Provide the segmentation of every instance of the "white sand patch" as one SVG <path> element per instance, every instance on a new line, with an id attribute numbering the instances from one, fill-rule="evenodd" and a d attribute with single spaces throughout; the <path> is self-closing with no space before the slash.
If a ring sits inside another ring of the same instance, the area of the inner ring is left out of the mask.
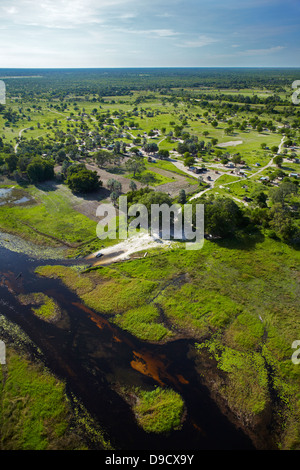
<path id="1" fill-rule="evenodd" d="M 218 147 L 222 147 L 235 146 L 240 145 L 244 142 L 241 140 L 237 141 L 231 141 L 217 144 Z"/>
<path id="2" fill-rule="evenodd" d="M 104 248 L 93 254 L 88 257 L 88 259 L 98 260 L 94 265 L 98 265 L 129 259 L 131 255 L 137 252 L 153 248 L 162 247 L 160 246 L 169 247 L 173 242 L 169 240 L 164 240 L 157 237 L 153 236 L 148 233 L 144 233 L 135 235 L 130 238 L 110 247 Z M 102 257 L 98 259 L 96 256 L 98 253 L 102 253 Z"/>

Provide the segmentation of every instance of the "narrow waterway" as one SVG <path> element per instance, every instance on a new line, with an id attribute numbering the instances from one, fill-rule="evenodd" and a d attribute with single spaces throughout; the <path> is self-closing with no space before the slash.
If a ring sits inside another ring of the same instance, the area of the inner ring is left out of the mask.
<path id="1" fill-rule="evenodd" d="M 41 278 L 34 273 L 35 267 L 44 264 L 70 263 L 69 261 L 45 260 L 38 260 L 0 246 L 0 314 L 19 326 L 41 352 L 44 363 L 60 378 L 66 381 L 68 392 L 76 396 L 107 433 L 114 447 L 125 450 L 169 450 L 254 449 L 251 441 L 225 417 L 211 399 L 208 390 L 202 385 L 192 360 L 187 357 L 192 343 L 188 340 L 179 340 L 163 345 L 155 345 L 144 343 L 109 323 L 105 317 L 87 308 L 75 294 L 71 292 L 57 280 Z M 145 433 L 137 424 L 129 405 L 115 390 L 120 385 L 151 387 L 157 385 L 168 386 L 179 392 L 185 401 L 187 412 L 185 421 L 181 429 L 166 436 L 159 436 Z M 63 312 L 62 318 L 55 324 L 48 323 L 36 317 L 29 307 L 23 306 L 17 301 L 17 294 L 32 292 L 43 292 L 56 300 Z"/>

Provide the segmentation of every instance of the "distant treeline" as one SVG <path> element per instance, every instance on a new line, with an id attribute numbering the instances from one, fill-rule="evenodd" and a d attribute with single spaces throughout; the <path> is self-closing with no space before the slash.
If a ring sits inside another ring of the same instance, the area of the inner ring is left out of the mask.
<path id="1" fill-rule="evenodd" d="M 37 96 L 58 99 L 63 99 L 72 95 L 86 97 L 94 96 L 95 100 L 103 96 L 119 96 L 131 94 L 132 90 L 169 91 L 173 88 L 222 87 L 223 89 L 266 88 L 275 92 L 283 87 L 291 85 L 293 81 L 300 78 L 300 70 L 296 68 L 207 68 L 131 68 L 127 69 L 0 69 L 0 78 L 5 81 L 8 95 L 32 98 Z"/>
<path id="2" fill-rule="evenodd" d="M 287 105 L 287 106 L 291 104 L 291 100 L 285 100 L 276 94 L 271 95 L 266 97 L 261 97 L 255 94 L 251 96 L 247 95 L 240 94 L 240 93 L 232 95 L 233 94 L 223 94 L 217 93 L 219 94 L 201 94 L 200 96 L 202 100 L 213 101 L 217 101 L 221 102 L 222 101 L 238 103 L 253 104 L 264 104 L 283 105 Z"/>

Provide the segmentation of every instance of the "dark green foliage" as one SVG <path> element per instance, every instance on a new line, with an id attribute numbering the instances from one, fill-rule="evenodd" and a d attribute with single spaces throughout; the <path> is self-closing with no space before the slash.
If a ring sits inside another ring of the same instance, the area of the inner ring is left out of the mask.
<path id="1" fill-rule="evenodd" d="M 5 161 L 8 167 L 9 172 L 11 173 L 16 170 L 17 166 L 18 158 L 13 154 L 9 154 L 5 159 Z"/>
<path id="2" fill-rule="evenodd" d="M 279 203 L 283 204 L 288 201 L 291 195 L 295 194 L 298 192 L 298 188 L 296 184 L 289 182 L 287 182 L 283 181 L 278 188 L 273 188 L 270 190 L 270 194 L 271 198 L 274 203 Z"/>
<path id="3" fill-rule="evenodd" d="M 159 150 L 157 144 L 155 143 L 147 143 L 144 147 L 145 152 L 148 153 L 154 153 L 158 151 Z"/>
<path id="4" fill-rule="evenodd" d="M 183 189 L 181 190 L 180 190 L 178 199 L 178 203 L 181 204 L 185 204 L 187 200 L 185 190 Z"/>
<path id="5" fill-rule="evenodd" d="M 129 171 L 133 173 L 133 177 L 135 177 L 137 173 L 138 174 L 142 173 L 146 168 L 143 158 L 136 156 L 134 156 L 127 160 L 126 165 L 126 169 Z"/>
<path id="6" fill-rule="evenodd" d="M 224 238 L 232 234 L 238 229 L 245 223 L 245 219 L 242 211 L 236 203 L 232 200 L 228 198 L 218 198 L 220 199 L 215 199 L 205 204 L 205 232 L 214 237 L 220 237 Z"/>
<path id="7" fill-rule="evenodd" d="M 53 179 L 54 177 L 54 164 L 52 161 L 44 160 L 40 158 L 36 158 L 28 165 L 27 169 L 27 173 L 29 180 L 33 183 L 37 183 Z"/>
<path id="8" fill-rule="evenodd" d="M 86 193 L 96 191 L 101 187 L 102 183 L 99 178 L 98 173 L 87 169 L 82 163 L 78 165 L 74 165 L 70 166 L 67 172 L 67 178 L 66 183 L 72 191 L 80 193 Z"/>

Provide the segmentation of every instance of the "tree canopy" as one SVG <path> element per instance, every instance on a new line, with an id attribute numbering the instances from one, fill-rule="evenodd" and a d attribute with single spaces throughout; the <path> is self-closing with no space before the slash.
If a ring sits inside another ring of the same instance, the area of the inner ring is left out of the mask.
<path id="1" fill-rule="evenodd" d="M 74 165 L 70 166 L 67 172 L 67 178 L 66 183 L 72 191 L 82 193 L 86 193 L 95 191 L 99 189 L 102 185 L 102 183 L 99 178 L 97 172 L 88 170 L 84 165 L 80 164 L 78 165 Z"/>

